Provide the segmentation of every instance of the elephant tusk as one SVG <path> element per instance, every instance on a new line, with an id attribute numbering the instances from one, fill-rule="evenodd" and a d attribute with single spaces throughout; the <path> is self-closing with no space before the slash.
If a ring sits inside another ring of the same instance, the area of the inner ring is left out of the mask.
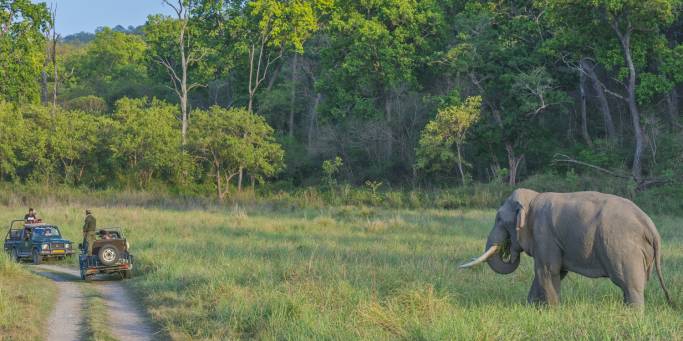
<path id="1" fill-rule="evenodd" d="M 493 245 L 483 254 L 479 257 L 467 263 L 460 265 L 459 268 L 468 268 L 476 265 L 481 263 L 485 261 L 493 255 L 498 249 L 498 245 Z"/>

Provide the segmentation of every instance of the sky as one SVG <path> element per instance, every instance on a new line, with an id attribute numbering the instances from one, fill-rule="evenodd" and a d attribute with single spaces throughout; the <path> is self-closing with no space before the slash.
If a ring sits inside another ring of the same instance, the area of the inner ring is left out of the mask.
<path id="1" fill-rule="evenodd" d="M 56 24 L 57 33 L 63 36 L 83 31 L 88 32 L 94 32 L 97 27 L 102 26 L 108 26 L 112 27 L 119 25 L 126 27 L 130 25 L 137 26 L 145 23 L 148 15 L 153 14 L 161 13 L 169 15 L 172 14 L 172 10 L 160 0 L 31 0 L 35 3 L 46 2 L 48 5 L 56 3 L 57 7 Z"/>

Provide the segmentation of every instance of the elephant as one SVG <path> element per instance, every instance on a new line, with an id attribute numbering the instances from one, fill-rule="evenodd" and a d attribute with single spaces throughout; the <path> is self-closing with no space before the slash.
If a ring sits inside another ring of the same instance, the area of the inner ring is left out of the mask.
<path id="1" fill-rule="evenodd" d="M 613 195 L 590 191 L 567 193 L 539 192 L 521 188 L 515 190 L 504 202 L 497 211 L 495 223 L 488 236 L 484 254 L 460 267 L 469 268 L 485 261 L 495 273 L 508 274 L 517 269 L 522 251 L 534 259 L 534 277 L 526 302 L 533 304 L 557 305 L 560 301 L 560 282 L 570 271 L 592 278 L 607 277 L 623 291 L 625 304 L 643 309 L 646 284 L 654 264 L 660 285 L 669 304 L 673 303 L 664 282 L 661 269 L 661 238 L 652 220 L 630 200 Z"/>

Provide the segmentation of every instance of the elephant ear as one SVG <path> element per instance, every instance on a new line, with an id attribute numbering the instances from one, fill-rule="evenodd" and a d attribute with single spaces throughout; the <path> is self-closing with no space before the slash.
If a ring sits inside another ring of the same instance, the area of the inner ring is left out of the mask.
<path id="1" fill-rule="evenodd" d="M 533 235 L 532 228 L 527 225 L 528 215 L 527 208 L 520 204 L 518 206 L 516 217 L 516 232 L 517 242 L 525 252 L 531 256 L 533 256 Z"/>

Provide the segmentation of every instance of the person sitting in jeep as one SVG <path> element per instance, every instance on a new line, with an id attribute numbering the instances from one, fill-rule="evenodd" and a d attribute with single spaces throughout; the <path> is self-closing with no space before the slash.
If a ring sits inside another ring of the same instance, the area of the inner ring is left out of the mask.
<path id="1" fill-rule="evenodd" d="M 108 240 L 113 239 L 111 235 L 105 230 L 100 230 L 99 232 L 100 238 L 104 240 Z"/>

